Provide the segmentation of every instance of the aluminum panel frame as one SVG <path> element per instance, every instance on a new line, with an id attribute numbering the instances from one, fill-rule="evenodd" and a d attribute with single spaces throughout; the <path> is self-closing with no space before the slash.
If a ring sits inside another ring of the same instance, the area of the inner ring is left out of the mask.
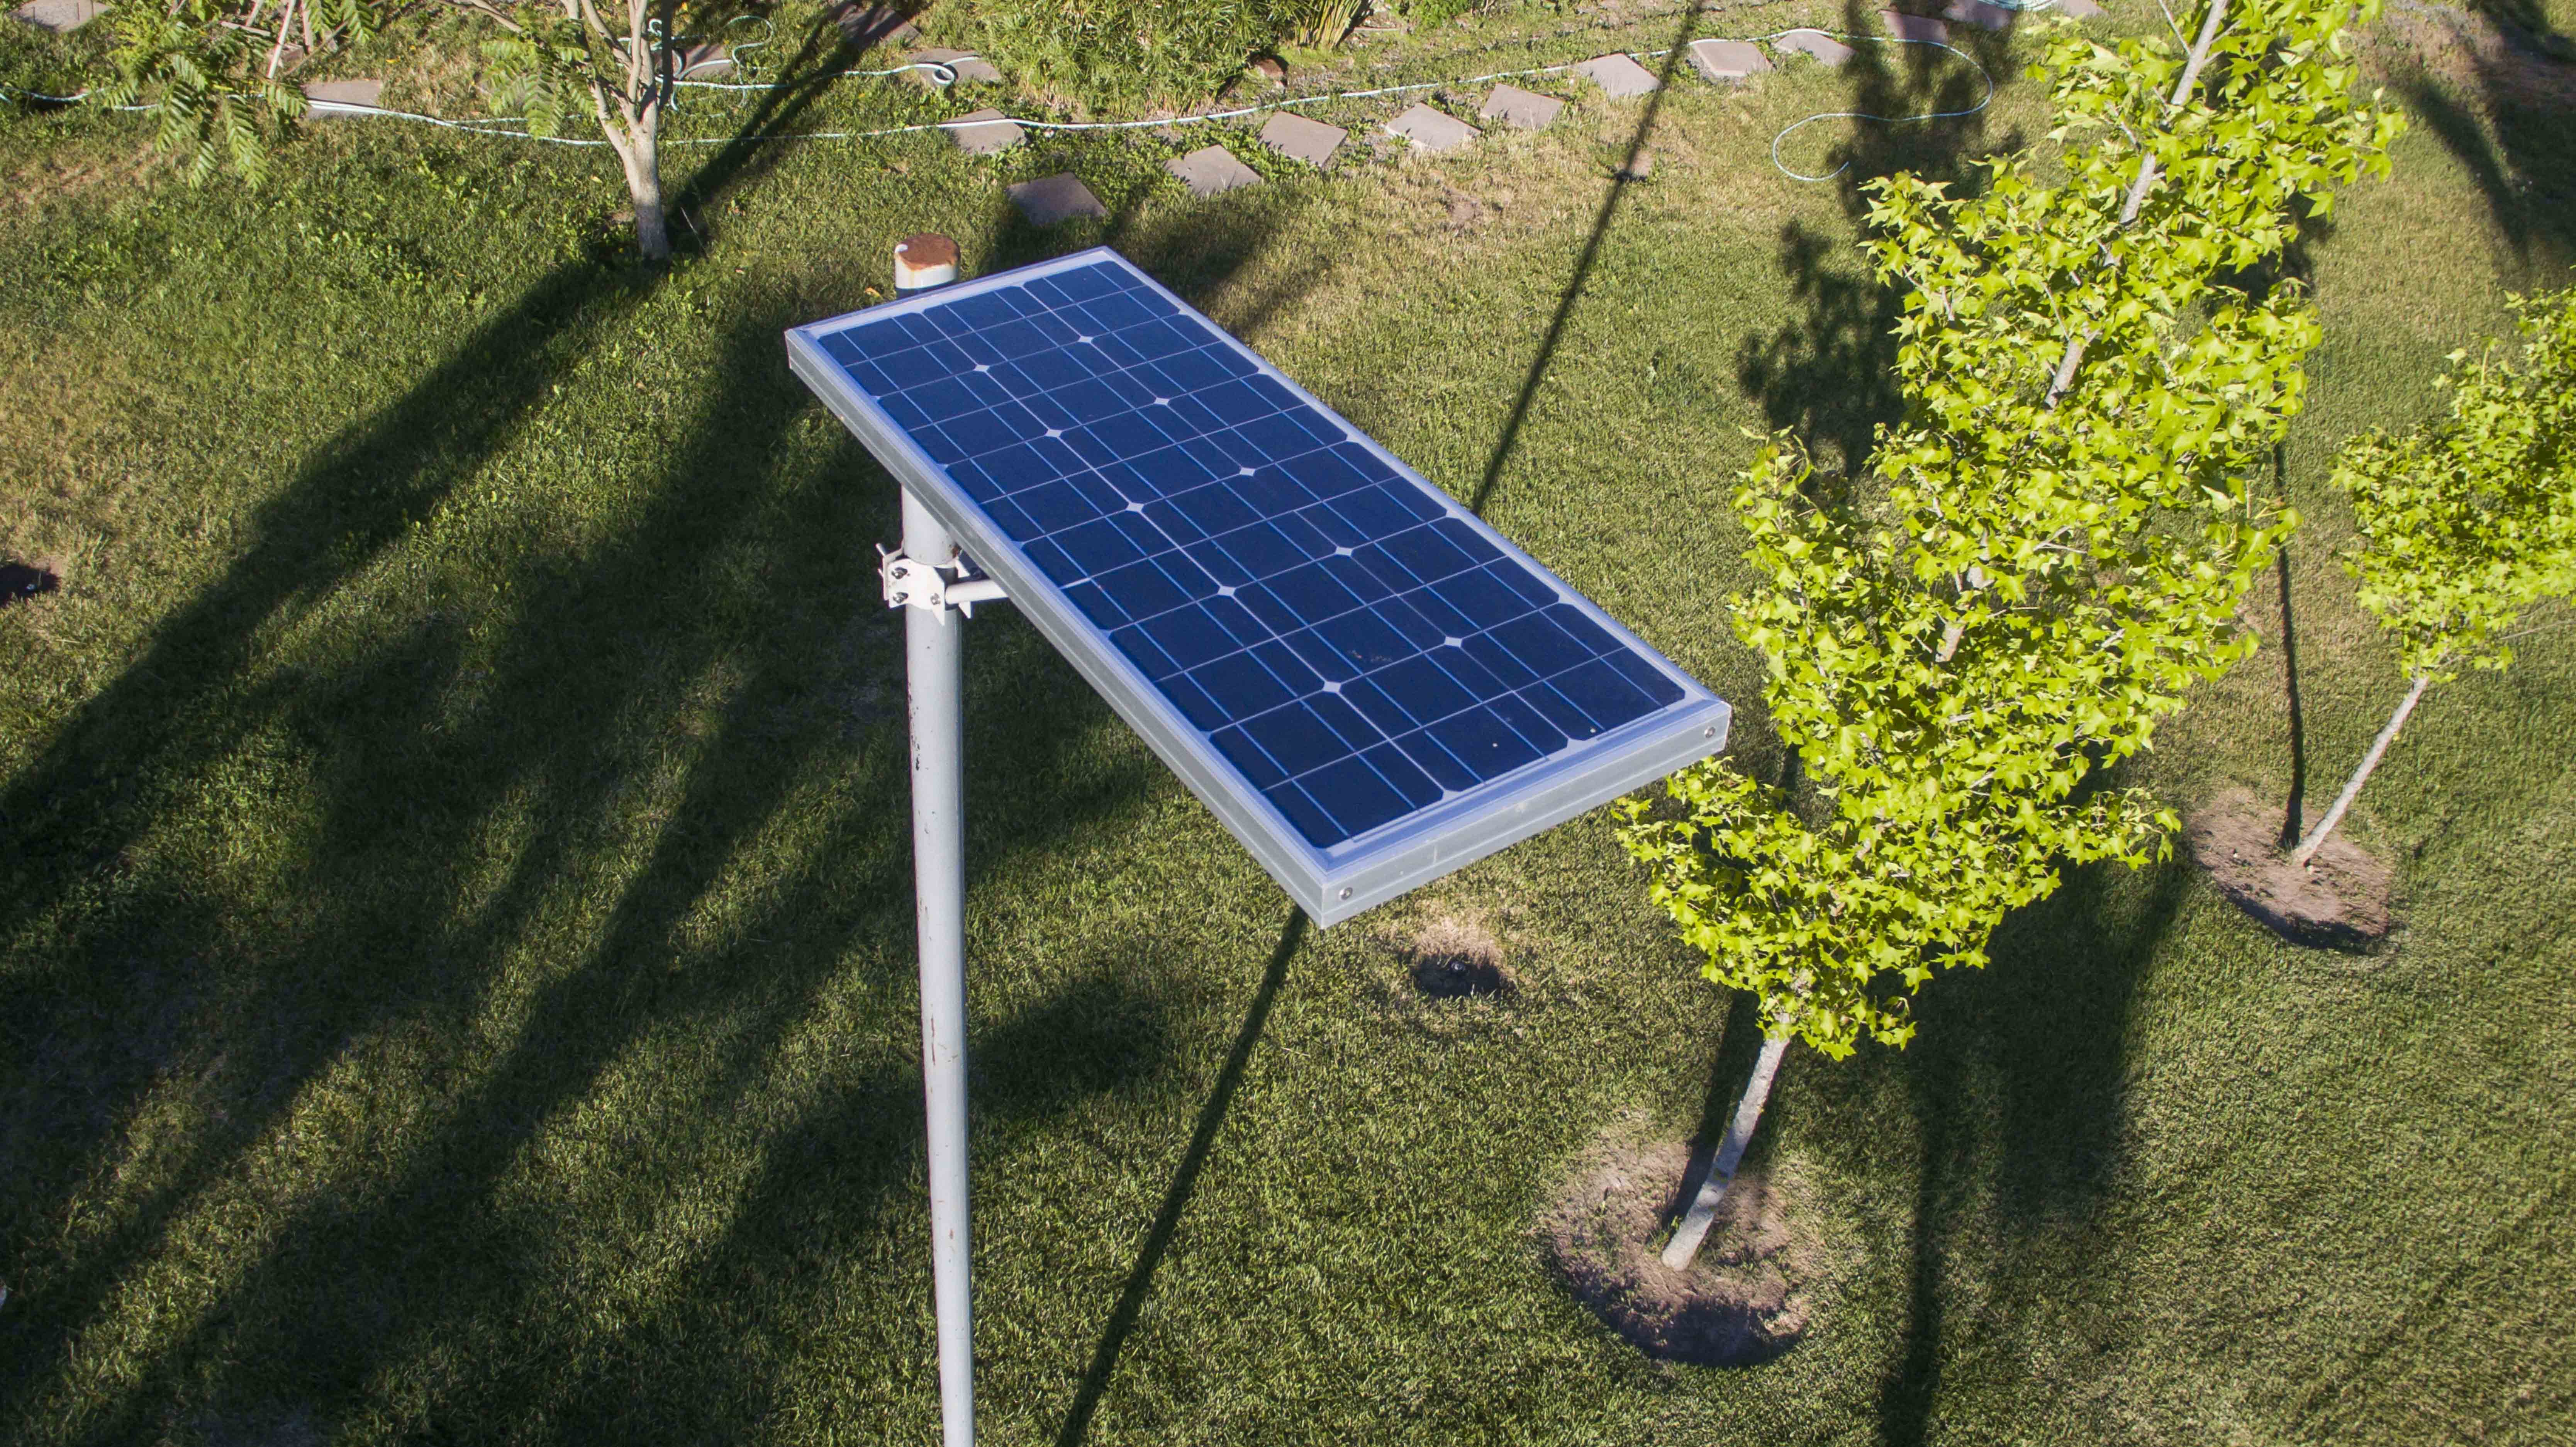
<path id="1" fill-rule="evenodd" d="M 1732 708 L 1581 594 L 1265 359 L 1110 248 L 1096 247 L 790 329 L 784 334 L 791 369 L 896 480 L 944 523 L 979 569 L 1000 581 L 1028 620 L 1213 813 L 1319 927 L 1329 927 L 1725 748 Z M 1114 263 L 1208 329 L 1258 370 L 1343 429 L 1345 435 L 1533 574 L 1682 690 L 1680 701 L 1326 848 L 1314 846 L 1044 574 L 822 348 L 821 337 L 850 326 L 1105 262 Z"/>

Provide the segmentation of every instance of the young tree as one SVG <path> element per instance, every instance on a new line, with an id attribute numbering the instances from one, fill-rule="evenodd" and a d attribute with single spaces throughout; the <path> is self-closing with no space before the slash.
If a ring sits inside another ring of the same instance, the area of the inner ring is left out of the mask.
<path id="1" fill-rule="evenodd" d="M 265 176 L 274 145 L 307 108 L 302 92 L 283 81 L 292 36 L 303 36 L 297 55 L 369 33 L 374 22 L 369 0 L 273 0 L 199 0 L 174 0 L 165 7 L 120 7 L 114 81 L 91 94 L 101 104 L 152 106 L 162 118 L 158 145 L 185 155 L 192 184 L 229 168 L 255 186 Z M 647 259 L 666 259 L 671 251 L 659 165 L 660 126 L 676 81 L 680 24 L 712 26 L 726 17 L 722 4 L 685 7 L 677 0 L 628 0 L 622 11 L 605 12 L 592 0 L 436 0 L 497 30 L 483 49 L 496 68 L 495 104 L 523 110 L 531 133 L 560 135 L 572 117 L 586 111 L 621 164 L 633 204 L 639 247 Z"/>
<path id="2" fill-rule="evenodd" d="M 591 0 L 539 0 L 535 3 L 510 3 L 506 0 L 442 0 L 454 8 L 484 20 L 502 32 L 483 47 L 497 69 L 494 104 L 523 110 L 530 132 L 542 136 L 558 135 L 575 109 L 586 109 L 620 162 L 632 201 L 639 249 L 648 260 L 667 260 L 671 251 L 659 165 L 660 129 L 677 76 L 674 42 L 683 7 L 678 0 L 627 0 L 621 12 L 604 11 Z M 702 7 L 687 11 L 692 22 L 705 23 L 709 17 Z"/>
<path id="3" fill-rule="evenodd" d="M 2400 640 L 2400 670 L 2411 680 L 2406 693 L 2327 812 L 2297 845 L 2292 858 L 2304 867 L 2331 834 L 2431 684 L 2452 680 L 2463 667 L 2502 669 L 2512 661 L 2508 630 L 2523 609 L 2542 598 L 2576 596 L 2576 290 L 2515 300 L 2525 347 L 2520 364 L 2453 353 L 2457 374 L 2436 381 L 2453 395 L 2449 418 L 2400 438 L 2373 431 L 2346 445 L 2333 480 L 2351 499 L 2361 540 L 2346 567 L 2359 584 L 2358 601 Z"/>
<path id="4" fill-rule="evenodd" d="M 116 76 L 88 96 L 99 105 L 152 107 L 159 114 L 156 147 L 182 156 L 190 184 L 200 184 L 228 166 L 254 187 L 264 179 L 271 145 L 306 109 L 302 92 L 282 79 L 304 58 L 327 46 L 365 37 L 373 26 L 372 8 L 362 0 L 284 0 L 272 12 L 265 0 L 178 0 L 165 6 L 119 6 L 110 61 Z"/>
<path id="5" fill-rule="evenodd" d="M 1873 183 L 1871 256 L 1881 280 L 1907 288 L 1897 369 L 1910 406 L 1857 479 L 1822 478 L 1791 440 L 1775 440 L 1736 493 L 1762 585 L 1733 602 L 1737 635 L 1764 657 L 1773 726 L 1803 767 L 1811 808 L 1715 759 L 1667 781 L 1678 813 L 1630 800 L 1622 835 L 1714 981 L 1756 994 L 1767 1042 L 1762 1087 L 1791 1036 L 1840 1058 L 1866 1037 L 1899 1047 L 1911 1039 L 1910 997 L 1941 968 L 1984 965 L 1986 939 L 2008 911 L 2053 891 L 2060 860 L 2146 862 L 2175 822 L 2140 791 L 2099 788 L 2100 772 L 2145 747 L 2190 683 L 2225 670 L 2253 646 L 2232 622 L 2242 592 L 2296 519 L 2258 494 L 2253 465 L 2295 411 L 2316 326 L 2296 286 L 2251 295 L 2226 283 L 2279 253 L 2305 207 L 2325 211 L 2333 187 L 2383 165 L 2396 117 L 2352 100 L 2340 37 L 2376 0 L 2208 0 L 2187 46 L 2151 39 L 2106 48 L 2062 27 L 2048 49 L 2063 180 L 2049 185 L 2035 156 L 1995 157 L 1974 199 L 1906 175 Z M 1683 1265 L 1726 1182 L 1714 1171 L 1665 1258 Z M 1759 1118 L 1761 1091 L 1749 1089 L 1728 1146 L 1735 1155 Z"/>

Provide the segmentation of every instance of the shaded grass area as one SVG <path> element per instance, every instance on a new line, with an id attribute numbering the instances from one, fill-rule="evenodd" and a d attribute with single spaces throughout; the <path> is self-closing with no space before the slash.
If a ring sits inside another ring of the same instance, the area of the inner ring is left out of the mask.
<path id="1" fill-rule="evenodd" d="M 1162 139 L 1048 142 L 992 171 L 927 138 L 861 149 L 746 142 L 674 165 L 705 241 L 667 273 L 628 266 L 604 220 L 622 198 L 604 162 L 385 129 L 315 127 L 269 193 L 186 192 L 124 166 L 133 132 L 42 116 L 0 127 L 0 246 L 29 263 L 0 306 L 0 551 L 65 560 L 63 589 L 0 619 L 0 1435 L 31 1442 L 706 1439 L 930 1441 L 934 1433 L 896 623 L 877 607 L 870 544 L 894 534 L 891 485 L 786 374 L 778 331 L 865 302 L 896 235 L 944 228 L 985 268 L 1107 239 L 1170 282 L 1746 710 L 1738 747 L 1763 755 L 1755 676 L 1723 625 L 1740 542 L 1723 502 L 1751 425 L 1854 448 L 1887 412 L 1881 299 L 1853 254 L 1855 192 L 1782 180 L 1762 148 L 1812 109 L 1943 108 L 1961 73 L 1908 56 L 1834 75 L 1799 66 L 1735 95 L 1680 84 L 1655 113 L 1653 179 L 1613 190 L 1643 109 L 1593 104 L 1452 161 L 1367 161 L 1202 205 L 1154 178 Z M 2391 954 L 2323 957 L 2272 942 L 2183 867 L 2084 873 L 2005 929 L 1991 970 L 1934 985 L 1914 1049 L 1791 1064 L 1756 1149 L 1800 1169 L 1837 1271 L 1806 1343 L 1749 1373 L 1658 1368 L 1634 1355 L 1549 1280 L 1528 1223 L 1593 1134 L 1642 1109 L 1680 1135 L 1731 1094 L 1751 1042 L 1651 910 L 1597 815 L 1345 927 L 1299 935 L 1278 892 L 1025 625 L 998 609 L 970 625 L 968 721 L 981 1398 L 994 1442 L 2558 1441 L 2576 1420 L 2568 1309 L 2576 1023 L 2565 879 L 2576 858 L 2576 632 L 2532 638 L 2512 673 L 2457 683 L 2430 700 L 2348 826 L 2399 862 L 2410 928 Z M 2438 357 L 2504 320 L 2500 291 L 2564 274 L 2576 219 L 2553 191 L 2496 182 L 2548 164 L 2423 126 L 2310 250 L 2329 339 L 2284 469 L 2308 522 L 2290 563 L 2308 787 L 2329 790 L 2384 715 L 2397 675 L 2332 560 L 2350 526 L 2318 479 L 2343 434 L 2429 413 Z M 2268 647 L 2176 724 L 2148 777 L 2179 802 L 2243 783 L 2285 798 L 2293 774 L 2276 601 L 2256 600 Z M 1516 988 L 1485 1000 L 1421 999 L 1402 946 L 1453 916 L 1496 932 Z M 1976 123 L 1814 141 L 1872 170 L 1942 165 L 2035 128 L 2026 85 Z M 1036 234 L 1008 219 L 999 182 L 1069 163 L 1113 203 L 1107 224 Z M 893 113 L 898 102 L 809 87 L 781 95 L 752 131 Z M 2493 101 L 2456 72 L 2426 81 L 2472 116 Z M 1833 11 L 1748 11 L 1747 31 Z"/>

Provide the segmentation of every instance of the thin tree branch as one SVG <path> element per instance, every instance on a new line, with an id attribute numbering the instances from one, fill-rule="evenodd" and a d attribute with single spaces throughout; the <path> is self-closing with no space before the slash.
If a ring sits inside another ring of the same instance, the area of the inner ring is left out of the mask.
<path id="1" fill-rule="evenodd" d="M 281 62 L 289 31 L 289 21 L 294 11 L 296 0 L 286 0 L 279 13 L 275 43 L 271 51 L 266 71 L 267 77 L 273 80 L 276 76 Z"/>
<path id="2" fill-rule="evenodd" d="M 456 0 L 463 7 L 478 12 L 514 35 L 525 36 L 527 31 L 506 12 L 485 0 Z"/>
<path id="3" fill-rule="evenodd" d="M 2190 98 L 2226 11 L 2228 0 L 2212 0 L 2197 42 L 2190 50 L 2186 65 L 2166 109 L 2177 110 Z M 2052 411 L 2071 382 L 2087 347 L 2100 334 L 2097 327 L 2070 339 L 2050 387 L 2043 407 Z M 2142 156 L 2138 175 L 2127 196 L 2118 220 L 2118 229 L 2125 231 L 2134 221 L 2159 173 L 2159 162 L 2151 150 Z"/>

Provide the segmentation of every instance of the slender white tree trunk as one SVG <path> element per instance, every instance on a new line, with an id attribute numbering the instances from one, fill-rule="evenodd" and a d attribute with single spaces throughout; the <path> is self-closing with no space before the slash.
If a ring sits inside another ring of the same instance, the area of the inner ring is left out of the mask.
<path id="1" fill-rule="evenodd" d="M 2376 738 L 2356 770 L 2326 813 L 2294 850 L 2293 861 L 2303 867 L 2307 865 L 2339 822 L 2417 705 L 2429 683 L 2429 676 L 2419 675 Z"/>
<path id="2" fill-rule="evenodd" d="M 295 0 L 284 0 L 278 15 L 276 38 L 267 63 L 266 74 L 271 79 L 275 78 L 281 66 L 283 53 L 287 43 L 291 19 L 295 6 Z"/>
<path id="3" fill-rule="evenodd" d="M 616 148 L 623 166 L 633 206 L 639 248 L 647 260 L 666 260 L 671 254 L 665 205 L 658 167 L 658 111 L 648 111 L 634 136 L 619 140 Z"/>
<path id="4" fill-rule="evenodd" d="M 658 130 L 662 107 L 657 75 L 646 71 L 640 98 L 633 100 L 609 94 L 603 84 L 593 81 L 592 98 L 600 129 L 621 162 L 633 206 L 639 248 L 647 260 L 662 261 L 671 255 L 665 207 L 658 163 Z"/>
<path id="5" fill-rule="evenodd" d="M 648 27 L 648 0 L 630 0 L 620 65 L 623 81 L 612 87 L 606 75 L 594 70 L 589 79 L 590 96 L 600 129 L 621 162 L 632 200 L 639 248 L 646 260 L 668 260 L 671 252 L 658 160 L 658 129 L 666 94 L 662 67 L 668 61 Z M 565 14 L 579 19 L 597 39 L 615 41 L 596 9 L 585 0 L 564 0 Z"/>
<path id="6" fill-rule="evenodd" d="M 1664 1250 L 1661 1259 L 1668 1268 L 1679 1270 L 1689 1267 L 1701 1247 L 1759 1121 L 1790 1038 L 1786 1036 L 1767 1036 L 1750 1078 L 1707 1176 Z"/>

